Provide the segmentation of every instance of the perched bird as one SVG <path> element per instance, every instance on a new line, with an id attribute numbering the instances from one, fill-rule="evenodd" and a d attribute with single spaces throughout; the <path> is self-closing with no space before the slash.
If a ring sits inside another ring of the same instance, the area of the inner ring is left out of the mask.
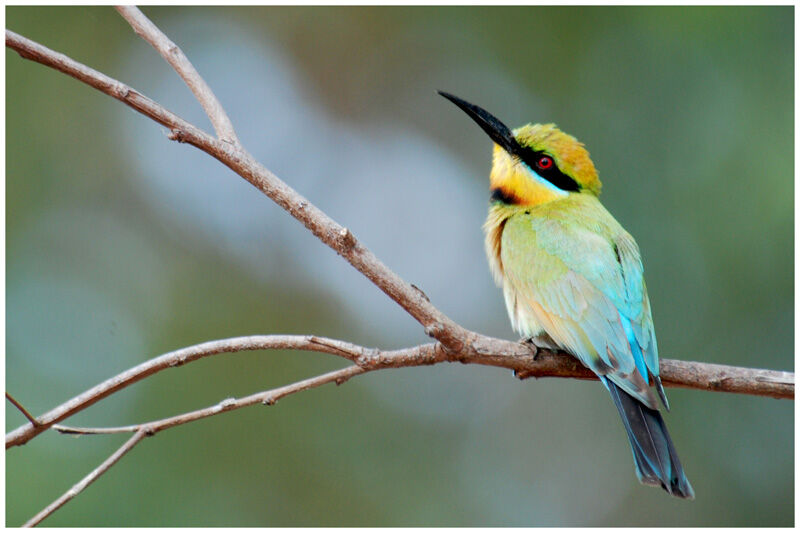
<path id="1" fill-rule="evenodd" d="M 584 145 L 552 124 L 528 124 L 513 131 L 485 110 L 446 92 L 439 92 L 470 116 L 495 142 L 490 177 L 491 203 L 484 227 L 486 252 L 495 281 L 503 290 L 506 306 L 514 330 L 540 344 L 563 348 L 577 357 L 608 389 L 628 435 L 639 480 L 645 484 L 660 486 L 673 496 L 694 499 L 694 490 L 686 477 L 658 407 L 656 396 L 649 384 L 650 377 L 666 409 L 670 409 L 660 380 L 657 345 L 638 245 L 598 200 L 602 183 Z"/>

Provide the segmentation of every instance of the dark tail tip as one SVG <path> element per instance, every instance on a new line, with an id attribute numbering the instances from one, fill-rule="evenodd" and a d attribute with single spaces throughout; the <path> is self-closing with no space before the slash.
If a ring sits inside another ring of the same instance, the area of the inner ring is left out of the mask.
<path id="1" fill-rule="evenodd" d="M 638 478 L 644 484 L 660 486 L 670 494 L 677 497 L 694 500 L 694 490 L 685 475 L 673 443 L 660 412 L 647 407 L 609 380 L 605 380 L 620 414 L 628 435 L 634 458 Z"/>

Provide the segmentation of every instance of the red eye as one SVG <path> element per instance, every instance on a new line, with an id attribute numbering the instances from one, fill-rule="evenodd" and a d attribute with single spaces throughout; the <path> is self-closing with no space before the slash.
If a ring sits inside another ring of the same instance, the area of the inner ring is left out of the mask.
<path id="1" fill-rule="evenodd" d="M 553 165 L 554 163 L 552 158 L 548 156 L 543 156 L 537 161 L 537 165 L 540 169 L 545 170 L 550 169 Z"/>

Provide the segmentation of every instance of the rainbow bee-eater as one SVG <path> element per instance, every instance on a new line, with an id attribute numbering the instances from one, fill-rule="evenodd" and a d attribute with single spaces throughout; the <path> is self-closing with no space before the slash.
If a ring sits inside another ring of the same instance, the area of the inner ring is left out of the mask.
<path id="1" fill-rule="evenodd" d="M 584 145 L 552 124 L 529 124 L 512 131 L 490 113 L 451 94 L 439 92 L 467 114 L 486 132 L 494 143 L 490 183 L 491 197 L 488 217 L 484 225 L 486 251 L 493 276 L 503 292 L 512 327 L 524 337 L 543 345 L 561 348 L 574 355 L 597 376 L 610 393 L 622 419 L 632 449 L 637 477 L 643 483 L 662 487 L 673 496 L 694 499 L 694 491 L 684 473 L 649 381 L 658 393 L 666 409 L 670 409 L 659 376 L 657 344 L 638 245 L 598 200 L 602 183 Z"/>

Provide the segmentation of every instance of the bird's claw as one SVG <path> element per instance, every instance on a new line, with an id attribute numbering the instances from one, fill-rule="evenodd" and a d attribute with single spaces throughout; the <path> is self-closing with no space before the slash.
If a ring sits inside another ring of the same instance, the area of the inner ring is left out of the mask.
<path id="1" fill-rule="evenodd" d="M 539 347 L 536 343 L 534 337 L 524 337 L 519 340 L 520 343 L 527 345 L 530 350 L 532 354 L 533 361 L 537 361 L 539 353 Z"/>
<path id="2" fill-rule="evenodd" d="M 537 361 L 539 353 L 539 348 L 535 342 L 535 339 L 532 337 L 524 337 L 519 340 L 519 342 L 527 346 L 531 353 L 531 357 L 534 362 Z M 514 376 L 521 380 L 527 379 L 531 377 L 535 377 L 535 375 L 532 371 L 528 370 L 523 370 L 516 369 L 514 372 Z"/>

